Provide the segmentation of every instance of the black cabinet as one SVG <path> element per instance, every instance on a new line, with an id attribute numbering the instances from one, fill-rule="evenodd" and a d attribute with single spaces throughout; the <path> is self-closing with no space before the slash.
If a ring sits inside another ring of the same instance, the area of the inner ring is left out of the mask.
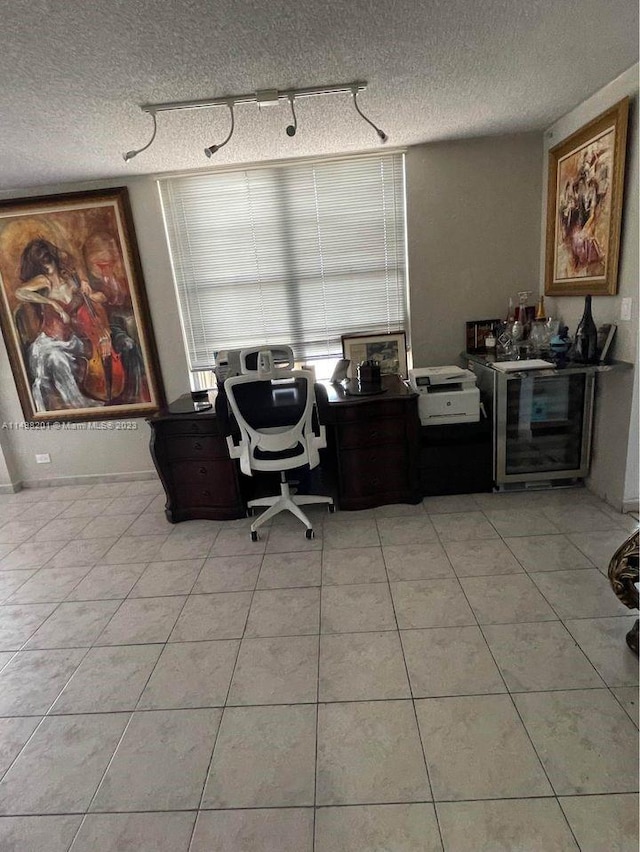
<path id="1" fill-rule="evenodd" d="M 475 423 L 461 423 L 420 427 L 420 485 L 423 496 L 487 492 L 493 489 L 492 462 L 492 429 L 490 420 L 486 417 Z"/>

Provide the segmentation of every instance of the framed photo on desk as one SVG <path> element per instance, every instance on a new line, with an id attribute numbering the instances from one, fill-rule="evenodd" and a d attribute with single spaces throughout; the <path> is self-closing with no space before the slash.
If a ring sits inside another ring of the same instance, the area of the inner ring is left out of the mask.
<path id="1" fill-rule="evenodd" d="M 354 378 L 356 371 L 357 365 L 364 361 L 376 361 L 380 366 L 381 375 L 390 375 L 397 374 L 403 378 L 407 378 L 406 336 L 404 330 L 391 333 L 364 335 L 342 335 L 342 345 L 344 358 L 350 360 L 349 377 Z"/>

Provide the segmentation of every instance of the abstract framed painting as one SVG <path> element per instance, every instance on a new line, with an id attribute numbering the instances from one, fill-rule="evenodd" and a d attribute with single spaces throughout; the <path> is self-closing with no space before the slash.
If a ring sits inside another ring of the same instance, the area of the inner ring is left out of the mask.
<path id="1" fill-rule="evenodd" d="M 26 422 L 98 420 L 147 416 L 164 404 L 164 393 L 126 186 L 108 189 L 0 202 L 0 324 Z"/>
<path id="2" fill-rule="evenodd" d="M 629 99 L 625 98 L 549 151 L 547 212 L 545 294 L 553 296 L 580 295 L 615 295 L 617 290 L 618 266 L 624 182 L 624 175 Z"/>

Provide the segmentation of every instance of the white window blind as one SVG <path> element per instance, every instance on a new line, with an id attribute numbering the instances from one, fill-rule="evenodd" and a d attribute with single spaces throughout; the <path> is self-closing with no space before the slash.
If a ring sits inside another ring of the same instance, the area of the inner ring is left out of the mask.
<path id="1" fill-rule="evenodd" d="M 165 178 L 159 181 L 166 226 L 188 355 L 192 370 L 211 368 L 217 350 L 260 344 L 290 343 L 298 360 L 341 355 L 341 335 L 389 332 L 408 327 L 403 153 L 391 154 L 255 167 L 211 174 Z"/>

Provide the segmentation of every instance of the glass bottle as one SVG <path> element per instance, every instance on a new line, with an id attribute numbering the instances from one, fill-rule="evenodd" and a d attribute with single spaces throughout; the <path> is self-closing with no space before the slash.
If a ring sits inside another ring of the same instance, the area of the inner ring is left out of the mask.
<path id="1" fill-rule="evenodd" d="M 527 337 L 529 328 L 527 312 L 527 301 L 530 291 L 518 291 L 519 300 L 519 304 L 516 310 L 515 319 L 512 329 L 512 336 L 514 341 L 521 341 Z"/>
<path id="2" fill-rule="evenodd" d="M 537 321 L 542 320 L 546 320 L 546 316 L 544 302 L 544 295 L 540 295 L 535 315 L 535 320 Z"/>
<path id="3" fill-rule="evenodd" d="M 573 360 L 582 363 L 591 364 L 597 362 L 597 329 L 592 316 L 591 307 L 592 296 L 588 295 L 585 298 L 584 313 L 577 327 L 574 340 L 573 355 Z"/>

